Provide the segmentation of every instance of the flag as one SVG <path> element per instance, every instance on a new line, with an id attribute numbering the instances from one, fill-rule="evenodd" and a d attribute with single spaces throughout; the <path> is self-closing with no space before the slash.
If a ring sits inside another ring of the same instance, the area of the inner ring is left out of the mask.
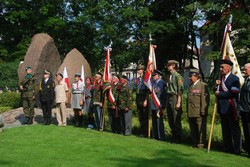
<path id="1" fill-rule="evenodd" d="M 70 87 L 69 80 L 66 67 L 64 67 L 63 74 L 63 80 L 67 85 L 69 90 Z"/>
<path id="2" fill-rule="evenodd" d="M 151 78 L 153 72 L 156 68 L 155 50 L 156 46 L 157 45 L 154 45 L 150 44 L 150 46 L 149 50 L 150 50 L 149 54 L 147 67 L 144 80 L 145 85 L 151 90 L 149 91 L 152 91 L 152 87 Z"/>
<path id="3" fill-rule="evenodd" d="M 243 85 L 244 81 L 244 79 L 241 72 L 240 67 L 238 63 L 237 58 L 234 51 L 229 35 L 229 33 L 231 30 L 231 26 L 229 23 L 227 26 L 226 24 L 224 35 L 222 44 L 221 48 L 222 54 L 222 59 L 227 59 L 233 62 L 232 74 L 237 75 L 235 76 L 239 77 L 240 82 L 241 86 Z"/>
<path id="4" fill-rule="evenodd" d="M 152 98 L 154 103 L 159 110 L 161 110 L 161 105 L 160 101 L 157 96 L 154 89 L 153 89 L 151 81 L 152 74 L 156 68 L 156 64 L 155 51 L 156 45 L 154 45 L 150 44 L 150 46 L 149 50 L 150 50 L 149 54 L 147 67 L 145 76 L 144 81 L 145 85 L 149 88 L 152 93 Z"/>
<path id="5" fill-rule="evenodd" d="M 111 68 L 110 59 L 110 53 L 112 49 L 113 48 L 109 47 L 106 50 L 106 57 L 105 62 L 104 73 L 103 78 L 105 86 L 104 91 L 108 90 L 107 91 L 108 100 L 113 104 L 115 104 L 115 99 L 112 92 L 111 81 L 112 80 L 111 75 L 111 71 L 110 66 Z"/>
<path id="6" fill-rule="evenodd" d="M 83 85 L 84 88 L 85 86 L 85 79 L 84 70 L 84 66 L 82 64 L 81 73 L 81 79 L 80 80 L 82 81 Z"/>

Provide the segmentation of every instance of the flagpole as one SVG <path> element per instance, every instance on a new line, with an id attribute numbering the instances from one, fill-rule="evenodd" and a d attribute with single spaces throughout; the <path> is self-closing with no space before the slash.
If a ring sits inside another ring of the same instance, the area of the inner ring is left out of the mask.
<path id="1" fill-rule="evenodd" d="M 210 151 L 212 139 L 213 132 L 214 126 L 215 117 L 217 109 L 218 100 L 217 96 L 216 98 L 213 111 L 212 116 L 210 131 L 208 145 L 207 152 L 209 153 Z M 227 27 L 229 23 L 231 26 L 232 20 L 232 15 L 230 15 L 229 21 L 225 29 L 225 30 L 222 43 L 221 50 L 221 56 L 223 57 L 225 50 L 226 34 L 227 36 L 228 31 L 228 27 Z M 218 78 L 220 81 L 221 77 L 220 73 L 219 72 Z M 218 84 L 217 91 L 219 91 L 219 87 L 220 88 Z"/>
<path id="2" fill-rule="evenodd" d="M 102 127 L 101 131 L 105 130 L 104 129 L 104 124 L 105 118 L 104 120 L 105 113 L 106 105 L 107 91 L 102 92 L 104 93 L 103 109 L 102 116 Z M 105 48 L 106 50 L 112 47 L 113 42 L 111 40 L 109 46 Z M 105 75 L 105 68 L 104 70 L 104 77 Z M 107 66 L 106 68 L 108 68 Z"/>
<path id="3" fill-rule="evenodd" d="M 149 111 L 148 112 L 148 138 L 152 137 L 151 136 L 151 122 L 150 119 L 151 121 L 150 117 L 151 107 L 150 108 L 151 100 L 149 96 L 149 93 L 147 93 L 147 97 L 148 105 L 147 107 Z M 149 35 L 149 42 L 150 44 L 149 49 L 149 53 L 150 51 L 153 39 L 152 38 L 151 32 Z"/>

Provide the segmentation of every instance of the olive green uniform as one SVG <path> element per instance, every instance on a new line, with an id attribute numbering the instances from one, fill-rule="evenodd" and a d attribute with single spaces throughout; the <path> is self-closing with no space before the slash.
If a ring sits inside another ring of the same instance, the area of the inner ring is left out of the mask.
<path id="1" fill-rule="evenodd" d="M 183 89 L 184 89 L 183 84 L 183 79 L 181 75 L 175 71 L 173 74 L 171 74 L 167 82 L 167 112 L 168 120 L 171 131 L 172 136 L 173 138 L 173 142 L 178 142 L 181 140 L 182 132 L 181 118 L 182 112 L 182 107 L 180 106 L 181 107 L 177 110 L 176 111 L 176 107 L 178 95 L 182 95 Z"/>
<path id="2" fill-rule="evenodd" d="M 208 89 L 206 84 L 201 81 L 197 81 L 196 83 L 191 84 L 187 93 L 187 114 L 189 119 L 189 123 L 191 132 L 192 139 L 195 145 L 199 147 L 203 147 L 206 142 L 206 125 L 208 108 L 209 100 L 209 94 Z"/>
<path id="3" fill-rule="evenodd" d="M 33 119 L 35 112 L 34 114 L 35 99 L 36 91 L 36 87 L 35 83 L 36 79 L 31 74 L 27 74 L 26 76 L 20 84 L 20 86 L 23 86 L 23 89 L 21 93 L 22 103 L 25 117 L 27 117 L 29 119 Z"/>
<path id="4" fill-rule="evenodd" d="M 122 131 L 124 135 L 131 135 L 132 131 L 132 113 L 131 109 L 132 103 L 131 97 L 132 99 L 131 89 L 129 89 L 127 84 L 123 85 L 120 85 L 119 90 L 118 88 L 119 93 L 118 96 L 118 107 L 120 111 L 121 117 L 121 119 Z M 125 111 L 125 107 L 126 108 L 130 109 L 127 111 Z"/>
<path id="5" fill-rule="evenodd" d="M 116 104 L 112 104 L 109 100 L 108 103 L 108 108 L 109 120 L 112 132 L 115 133 L 120 133 L 121 129 L 120 114 Z M 114 97 L 115 101 L 115 103 L 117 103 L 118 97 L 118 82 L 117 84 L 113 84 L 112 87 L 112 93 Z M 114 106 L 117 108 L 112 108 Z"/>

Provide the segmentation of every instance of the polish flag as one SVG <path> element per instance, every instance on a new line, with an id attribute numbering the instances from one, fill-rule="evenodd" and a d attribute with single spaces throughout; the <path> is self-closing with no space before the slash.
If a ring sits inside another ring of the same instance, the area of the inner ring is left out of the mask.
<path id="1" fill-rule="evenodd" d="M 85 86 L 85 79 L 84 70 L 84 66 L 82 64 L 81 73 L 81 79 L 80 79 L 83 83 L 84 88 Z"/>
<path id="2" fill-rule="evenodd" d="M 115 99 L 112 92 L 111 81 L 112 77 L 111 79 L 111 71 L 110 67 L 111 69 L 110 58 L 110 53 L 112 49 L 113 48 L 109 47 L 106 50 L 106 57 L 105 62 L 104 73 L 103 78 L 105 85 L 105 89 L 103 90 L 108 90 L 107 97 L 108 95 L 108 100 L 113 104 L 115 104 Z"/>
<path id="3" fill-rule="evenodd" d="M 69 80 L 66 67 L 64 67 L 63 74 L 63 80 L 67 85 L 69 90 L 70 87 Z"/>

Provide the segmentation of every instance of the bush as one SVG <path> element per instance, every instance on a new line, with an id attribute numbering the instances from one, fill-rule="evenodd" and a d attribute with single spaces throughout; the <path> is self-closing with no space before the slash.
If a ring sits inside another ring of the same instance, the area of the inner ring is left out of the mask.
<path id="1" fill-rule="evenodd" d="M 0 107 L 3 107 L 16 108 L 20 107 L 20 93 L 13 93 L 15 92 L 10 93 L 4 92 L 5 93 L 1 93 L 0 96 Z"/>

